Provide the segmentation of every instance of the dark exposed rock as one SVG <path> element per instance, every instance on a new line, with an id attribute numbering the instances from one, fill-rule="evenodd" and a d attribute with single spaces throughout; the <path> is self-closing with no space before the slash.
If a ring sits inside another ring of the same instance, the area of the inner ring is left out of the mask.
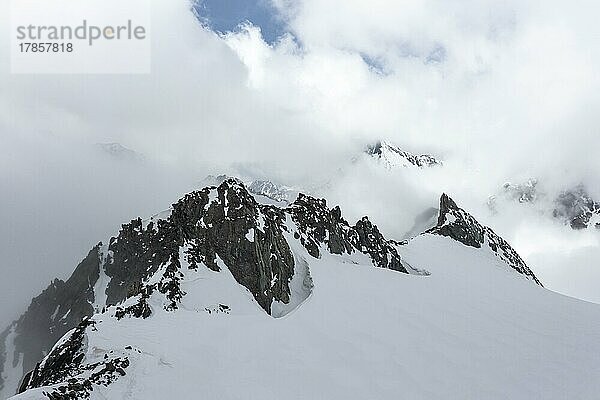
<path id="1" fill-rule="evenodd" d="M 117 319 L 121 319 L 127 315 L 132 316 L 136 318 L 148 318 L 152 312 L 150 307 L 147 301 L 151 294 L 153 290 L 153 286 L 148 285 L 144 287 L 138 295 L 139 298 L 135 304 L 128 306 L 117 306 L 116 308 L 115 316 Z"/>
<path id="2" fill-rule="evenodd" d="M 33 299 L 26 312 L 12 325 L 16 331 L 16 336 L 14 342 L 16 353 L 23 353 L 23 370 L 28 371 L 33 369 L 35 365 L 60 337 L 73 328 L 85 317 L 91 316 L 94 311 L 91 305 L 94 301 L 93 287 L 99 276 L 99 244 L 91 250 L 87 256 L 77 267 L 71 276 L 66 282 L 58 279 L 54 280 L 40 295 Z M 0 369 L 5 365 L 0 355 Z M 11 328 L 10 326 L 3 334 L 5 336 Z M 0 389 L 4 382 L 0 381 Z M 0 374 L 4 371 L 0 370 Z"/>
<path id="3" fill-rule="evenodd" d="M 218 304 L 218 305 L 211 307 L 206 307 L 205 310 L 208 314 L 213 314 L 213 313 L 217 314 L 222 313 L 229 314 L 231 310 L 229 306 L 222 304 Z"/>
<path id="4" fill-rule="evenodd" d="M 439 212 L 437 225 L 428 232 L 450 237 L 466 245 L 473 247 L 480 248 L 484 242 L 485 234 L 485 227 L 479 224 L 475 218 L 457 206 L 455 202 L 446 194 L 442 194 L 440 201 L 440 210 Z"/>
<path id="5" fill-rule="evenodd" d="M 363 217 L 353 228 L 358 234 L 358 241 L 353 243 L 354 247 L 365 253 L 369 254 L 375 265 L 379 267 L 401 272 L 408 273 L 395 247 L 387 241 L 379 231 L 377 227 L 370 222 L 367 217 Z"/>
<path id="6" fill-rule="evenodd" d="M 74 329 L 70 336 L 60 343 L 44 358 L 43 362 L 38 363 L 33 371 L 26 376 L 21 386 L 20 392 L 30 388 L 39 387 L 56 383 L 63 381 L 71 375 L 71 370 L 80 366 L 84 355 L 82 349 L 86 328 L 94 324 L 93 320 L 86 318 Z"/>
<path id="7" fill-rule="evenodd" d="M 480 248 L 486 244 L 492 250 L 495 255 L 517 272 L 536 282 L 538 285 L 543 286 L 537 278 L 514 249 L 502 238 L 495 233 L 491 228 L 481 225 L 475 218 L 465 211 L 457 206 L 455 202 L 446 194 L 442 194 L 440 201 L 440 211 L 437 225 L 425 232 L 449 237 L 471 247 Z"/>
<path id="8" fill-rule="evenodd" d="M 350 228 L 348 224 L 341 216 L 341 212 L 338 206 L 330 210 L 327 206 L 325 199 L 318 199 L 302 194 L 301 193 L 288 209 L 296 225 L 297 225 L 301 243 L 307 250 L 309 254 L 316 258 L 320 257 L 319 245 L 324 243 L 332 254 L 352 253 L 352 248 L 350 241 Z"/>
<path id="9" fill-rule="evenodd" d="M 227 265 L 235 279 L 252 293 L 259 304 L 270 314 L 270 304 L 275 300 L 287 303 L 290 295 L 289 282 L 294 273 L 293 256 L 282 234 L 284 217 L 283 212 L 277 208 L 259 205 L 238 180 L 226 179 L 216 188 L 208 188 L 190 193 L 173 205 L 173 211 L 167 220 L 158 220 L 145 226 L 139 218 L 123 226 L 117 237 L 112 240 L 109 248 L 113 255 L 106 267 L 106 274 L 112 278 L 107 288 L 108 304 L 118 304 L 136 291 L 136 286 L 158 271 L 161 266 L 165 268 L 162 279 L 156 286 L 157 291 L 165 294 L 170 302 L 168 309 L 177 309 L 177 303 L 184 294 L 180 289 L 181 263 L 179 249 L 186 244 L 185 259 L 193 270 L 201 263 L 216 271 L 220 270 L 216 259 L 220 258 Z M 119 317 L 129 314 L 143 316 L 148 314 L 149 310 L 143 296 L 136 305 L 117 311 Z M 259 214 L 263 225 L 259 227 Z M 211 193 L 216 195 L 209 200 Z"/>
<path id="10" fill-rule="evenodd" d="M 96 322 L 86 317 L 68 336 L 55 346 L 52 350 L 41 362 L 37 363 L 36 367 L 25 376 L 17 393 L 21 393 L 29 389 L 58 384 L 58 386 L 45 393 L 46 397 L 53 399 L 83 399 L 88 398 L 92 390 L 92 384 L 107 386 L 115 380 L 126 374 L 125 369 L 129 367 L 129 359 L 125 357 L 109 357 L 106 353 L 102 362 L 85 363 L 85 338 L 87 329 L 92 329 Z"/>
<path id="11" fill-rule="evenodd" d="M 367 217 L 363 217 L 354 227 L 350 227 L 346 220 L 342 218 L 340 207 L 329 209 L 324 199 L 317 199 L 301 194 L 298 198 L 288 209 L 298 229 L 299 239 L 301 243 L 313 257 L 320 257 L 320 246 L 325 245 L 331 254 L 352 254 L 355 250 L 370 256 L 376 266 L 383 268 L 387 268 L 406 273 L 408 272 L 404 267 L 400 256 L 394 246 L 384 238 L 375 225 L 370 222 Z"/>
<path id="12" fill-rule="evenodd" d="M 290 294 L 289 283 L 294 273 L 294 260 L 288 245 L 283 236 L 283 213 L 277 208 L 259 205 L 239 181 L 230 179 L 223 182 L 216 190 L 216 197 L 208 204 L 208 188 L 205 196 L 189 195 L 174 206 L 172 218 L 181 228 L 186 241 L 190 246 L 186 254 L 189 263 L 193 266 L 203 261 L 210 269 L 218 270 L 217 256 L 227 265 L 235 279 L 249 290 L 262 308 L 269 313 L 272 300 L 288 303 Z"/>
<path id="13" fill-rule="evenodd" d="M 179 247 L 182 243 L 181 235 L 169 221 L 159 220 L 155 223 L 151 221 L 145 228 L 140 217 L 123 226 L 116 238 L 112 238 L 109 247 L 112 256 L 107 261 L 105 272 L 111 279 L 106 291 L 107 297 L 107 304 L 112 305 L 117 304 L 126 299 L 140 282 L 157 271 L 160 266 L 168 262 L 173 255 L 178 255 Z"/>

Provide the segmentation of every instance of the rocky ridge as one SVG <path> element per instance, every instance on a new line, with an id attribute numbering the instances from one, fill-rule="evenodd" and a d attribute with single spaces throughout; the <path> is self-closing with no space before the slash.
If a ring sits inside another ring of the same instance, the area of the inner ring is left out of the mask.
<path id="1" fill-rule="evenodd" d="M 127 317 L 146 318 L 153 312 L 147 301 L 153 294 L 163 298 L 163 309 L 168 312 L 178 309 L 181 300 L 186 294 L 180 286 L 184 263 L 190 271 L 204 266 L 217 272 L 225 264 L 237 282 L 248 290 L 262 309 L 270 315 L 273 303 L 289 304 L 292 291 L 290 285 L 297 268 L 288 240 L 293 237 L 314 257 L 321 257 L 324 252 L 335 255 L 361 253 L 371 258 L 374 266 L 408 273 L 394 245 L 383 237 L 376 227 L 365 217 L 352 226 L 342 217 L 340 207 L 328 208 L 325 201 L 301 194 L 289 207 L 283 208 L 258 203 L 241 182 L 235 179 L 225 179 L 221 184 L 189 193 L 173 205 L 169 216 L 143 221 L 140 217 L 122 226 L 118 234 L 105 244 L 99 243 L 79 265 L 68 281 L 55 280 L 41 295 L 34 299 L 26 313 L 3 333 L 5 340 L 11 330 L 16 332 L 11 343 L 3 342 L 5 349 L 0 359 L 3 370 L 16 367 L 7 364 L 8 349 L 23 358 L 22 373 L 33 370 L 20 386 L 24 390 L 59 380 L 52 372 L 63 363 L 51 362 L 65 352 L 63 348 L 52 345 L 67 332 L 72 336 L 93 328 L 93 321 L 81 328 L 80 323 L 97 312 L 108 313 L 118 319 Z M 75 379 L 73 387 L 63 385 L 57 396 L 77 395 L 91 378 L 89 365 L 82 365 L 70 357 L 72 361 L 61 376 L 63 380 Z"/>
<path id="2" fill-rule="evenodd" d="M 170 211 L 147 220 L 135 219 L 123 225 L 115 237 L 94 247 L 66 282 L 57 280 L 33 301 L 26 313 L 1 335 L 0 362 L 4 372 L 18 367 L 7 360 L 23 359 L 19 375 L 28 372 L 18 385 L 19 392 L 43 387 L 47 398 L 88 398 L 94 385 L 109 385 L 126 375 L 130 364 L 137 354 L 133 346 L 125 346 L 117 352 L 104 353 L 91 360 L 86 358 L 87 335 L 108 318 L 115 321 L 132 318 L 146 319 L 157 312 L 176 313 L 187 294 L 181 283 L 185 277 L 204 267 L 217 272 L 227 268 L 236 282 L 247 290 L 260 308 L 273 317 L 284 315 L 305 300 L 292 285 L 298 276 L 309 292 L 313 285 L 308 263 L 295 253 L 299 245 L 309 258 L 360 256 L 368 258 L 373 266 L 405 273 L 428 275 L 427 271 L 409 266 L 401 257 L 402 245 L 383 236 L 376 226 L 365 216 L 352 226 L 345 220 L 339 207 L 329 208 L 326 201 L 302 194 L 288 207 L 260 204 L 239 180 L 227 177 L 220 184 L 189 193 L 172 205 Z M 486 246 L 513 270 L 542 285 L 513 249 L 490 229 L 480 224 L 446 195 L 442 195 L 437 225 L 424 233 L 445 236 L 469 246 L 479 248 Z M 206 309 L 206 313 L 229 314 L 231 310 L 225 303 Z M 3 395 L 16 390 L 15 382 L 8 382 L 13 386 L 4 388 Z"/>
<path id="3" fill-rule="evenodd" d="M 439 235 L 449 237 L 471 247 L 480 248 L 487 246 L 494 254 L 511 268 L 541 286 L 542 284 L 519 255 L 504 239 L 499 236 L 490 228 L 482 225 L 470 214 L 459 207 L 447 194 L 443 194 L 440 199 L 440 209 L 437 224 L 436 226 L 426 231 L 426 233 Z"/>

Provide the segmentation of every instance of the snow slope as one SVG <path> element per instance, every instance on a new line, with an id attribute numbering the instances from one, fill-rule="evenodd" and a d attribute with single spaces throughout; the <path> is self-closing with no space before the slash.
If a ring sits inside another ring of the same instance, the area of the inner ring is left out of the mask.
<path id="1" fill-rule="evenodd" d="M 553 293 L 507 269 L 492 253 L 466 246 L 446 237 L 424 234 L 399 249 L 411 265 L 431 271 L 431 276 L 414 276 L 374 267 L 363 257 L 324 254 L 321 259 L 312 258 L 301 245 L 293 248 L 295 255 L 308 261 L 314 286 L 311 296 L 291 313 L 282 318 L 272 318 L 263 311 L 249 292 L 237 284 L 227 269 L 215 272 L 203 266 L 186 274 L 182 284 L 188 293 L 182 301 L 183 307 L 173 312 L 162 311 L 160 298 L 151 298 L 151 308 L 158 311 L 146 319 L 126 318 L 118 321 L 107 313 L 94 315 L 97 331 L 88 332 L 85 363 L 95 361 L 107 353 L 129 355 L 131 363 L 125 375 L 108 386 L 95 386 L 90 399 L 163 399 L 168 398 L 275 399 L 596 399 L 600 389 L 600 307 Z M 22 393 L 12 399 L 41 399 L 48 388 L 38 388 Z M 219 304 L 227 306 L 229 311 L 206 311 Z"/>

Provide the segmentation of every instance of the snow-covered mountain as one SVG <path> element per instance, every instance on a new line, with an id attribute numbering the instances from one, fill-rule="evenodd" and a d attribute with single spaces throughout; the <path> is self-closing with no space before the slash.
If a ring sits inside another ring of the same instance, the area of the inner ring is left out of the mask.
<path id="1" fill-rule="evenodd" d="M 427 167 L 438 166 L 443 163 L 432 156 L 427 154 L 417 155 L 410 153 L 401 149 L 397 146 L 387 141 L 380 141 L 367 146 L 366 153 L 367 154 L 375 159 L 389 169 L 400 167 Z"/>
<path id="2" fill-rule="evenodd" d="M 593 399 L 600 388 L 597 354 L 600 349 L 600 307 L 546 291 L 509 244 L 443 194 L 436 224 L 405 243 L 386 239 L 366 216 L 351 226 L 343 217 L 339 207 L 329 208 L 326 201 L 301 194 L 290 206 L 281 207 L 259 203 L 239 180 L 225 178 L 220 184 L 189 193 L 164 212 L 146 220 L 138 218 L 123 226 L 116 236 L 94 247 L 66 282 L 56 281 L 32 302 L 27 312 L 4 331 L 0 340 L 1 396 L 21 392 L 15 399 L 70 398 L 110 399 L 215 398 L 223 399 L 390 398 L 449 399 L 482 398 L 491 399 L 566 398 Z"/>

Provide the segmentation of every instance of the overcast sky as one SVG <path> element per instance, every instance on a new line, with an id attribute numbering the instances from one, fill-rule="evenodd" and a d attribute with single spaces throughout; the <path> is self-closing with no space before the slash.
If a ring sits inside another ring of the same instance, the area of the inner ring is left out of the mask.
<path id="1" fill-rule="evenodd" d="M 428 0 L 392 1 L 306 0 L 208 1 L 194 5 L 199 21 L 186 0 L 152 0 L 152 73 L 148 75 L 10 75 L 7 36 L 0 37 L 0 271 L 0 321 L 16 317 L 53 277 L 66 278 L 93 245 L 115 233 L 123 221 L 163 210 L 209 173 L 245 174 L 303 187 L 320 187 L 332 204 L 341 203 L 350 220 L 369 213 L 389 236 L 399 236 L 411 227 L 415 214 L 433 204 L 444 189 L 483 221 L 492 225 L 521 251 L 537 273 L 551 281 L 553 288 L 597 302 L 598 232 L 577 232 L 531 215 L 508 213 L 501 220 L 486 213 L 485 200 L 505 182 L 538 177 L 551 192 L 582 182 L 600 198 L 599 171 L 600 26 L 596 23 L 600 7 L 596 1 L 459 1 Z M 350 162 L 368 142 L 387 138 L 409 151 L 433 153 L 446 161 L 445 168 L 434 173 L 390 174 Z M 122 161 L 100 153 L 94 143 L 117 142 L 144 155 L 144 161 Z M 0 26 L 8 24 L 5 1 L 0 12 Z"/>

